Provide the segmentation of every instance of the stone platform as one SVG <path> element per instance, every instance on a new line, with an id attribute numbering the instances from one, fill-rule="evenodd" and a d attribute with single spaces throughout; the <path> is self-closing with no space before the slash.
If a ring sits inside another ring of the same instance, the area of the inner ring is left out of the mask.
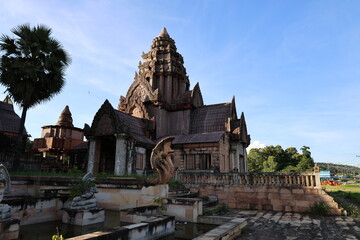
<path id="1" fill-rule="evenodd" d="M 20 220 L 12 218 L 9 219 L 0 221 L 0 239 L 3 240 L 7 240 L 18 239 L 20 224 Z"/>
<path id="2" fill-rule="evenodd" d="M 94 208 L 96 209 L 86 210 L 82 210 L 64 209 L 62 220 L 63 223 L 76 225 L 81 226 L 89 225 L 104 222 L 105 218 L 105 212 L 103 208 Z"/>
<path id="3" fill-rule="evenodd" d="M 265 211 L 233 211 L 227 214 L 223 218 L 229 217 L 230 219 L 235 218 L 244 218 L 247 222 L 247 226 L 243 228 L 240 236 L 235 239 L 244 240 L 293 240 L 297 239 L 302 240 L 306 239 L 317 240 L 325 239 L 340 240 L 351 240 L 360 239 L 360 218 L 354 218 L 343 216 L 328 216 L 324 217 L 307 214 L 292 213 Z"/>

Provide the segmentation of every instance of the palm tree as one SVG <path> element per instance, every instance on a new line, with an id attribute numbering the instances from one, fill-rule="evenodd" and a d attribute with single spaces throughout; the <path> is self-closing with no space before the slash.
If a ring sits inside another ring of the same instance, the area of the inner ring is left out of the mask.
<path id="1" fill-rule="evenodd" d="M 13 38 L 3 34 L 0 38 L 0 52 L 4 52 L 0 60 L 0 83 L 6 87 L 6 91 L 12 98 L 15 102 L 21 106 L 22 112 L 19 130 L 17 146 L 13 164 L 13 168 L 18 168 L 20 163 L 20 157 L 22 149 L 22 141 L 24 133 L 24 126 L 27 110 L 32 107 L 45 101 L 49 100 L 55 95 L 61 92 L 65 83 L 64 74 L 65 68 L 70 62 L 70 58 L 59 42 L 51 37 L 51 29 L 43 25 L 39 25 L 31 28 L 29 24 L 24 24 L 12 29 L 12 33 L 16 36 Z"/>

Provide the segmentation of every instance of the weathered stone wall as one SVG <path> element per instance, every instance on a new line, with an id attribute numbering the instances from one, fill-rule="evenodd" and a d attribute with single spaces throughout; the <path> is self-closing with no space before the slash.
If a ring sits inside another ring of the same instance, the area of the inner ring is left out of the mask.
<path id="1" fill-rule="evenodd" d="M 201 199 L 197 198 L 180 198 L 176 197 L 178 198 L 166 198 L 166 207 L 167 209 L 165 213 L 166 215 L 175 216 L 176 221 L 197 222 L 197 220 L 198 216 L 203 214 L 203 204 Z"/>
<path id="2" fill-rule="evenodd" d="M 20 225 L 27 225 L 31 224 L 61 220 L 62 216 L 62 209 L 65 199 L 55 198 L 37 198 L 27 196 L 29 197 L 17 197 L 19 198 L 14 197 L 8 200 L 3 201 L 11 206 L 11 214 L 12 218 L 20 220 Z"/>
<path id="3" fill-rule="evenodd" d="M 191 189 L 194 191 L 199 191 L 200 196 L 209 196 L 216 195 L 218 198 L 220 203 L 225 203 L 231 208 L 244 209 L 277 211 L 294 212 L 309 212 L 312 205 L 317 202 L 326 202 L 331 208 L 330 213 L 336 215 L 342 214 L 338 205 L 323 189 L 301 187 L 267 186 L 201 186 L 203 187 Z"/>
<path id="4" fill-rule="evenodd" d="M 159 198 L 168 197 L 168 185 L 160 185 L 145 187 L 140 188 L 142 189 L 125 189 L 114 186 L 110 184 L 103 184 L 101 185 L 97 185 L 98 193 L 95 194 L 97 201 L 98 206 L 108 209 L 117 210 L 130 208 L 143 206 L 154 205 L 154 199 Z"/>
<path id="5" fill-rule="evenodd" d="M 228 172 L 234 168 L 230 162 L 230 141 L 229 136 L 228 134 L 224 134 L 221 139 L 219 145 L 219 150 L 218 161 L 217 166 L 220 166 L 220 172 Z"/>
<path id="6" fill-rule="evenodd" d="M 158 217 L 154 217 L 150 219 L 143 221 L 140 223 L 125 226 L 112 229 L 111 231 L 95 232 L 71 238 L 68 238 L 68 240 L 104 240 L 114 239 L 139 240 L 154 240 L 170 234 L 175 231 L 175 218 L 172 216 L 162 216 Z"/>

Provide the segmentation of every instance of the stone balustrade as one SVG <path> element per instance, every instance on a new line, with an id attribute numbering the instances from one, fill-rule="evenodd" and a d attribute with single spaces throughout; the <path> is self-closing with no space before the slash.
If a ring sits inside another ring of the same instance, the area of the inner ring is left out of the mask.
<path id="1" fill-rule="evenodd" d="M 201 171 L 175 171 L 175 179 L 181 182 L 187 187 L 198 187 L 207 185 L 216 186 L 224 186 L 228 185 L 233 186 L 277 186 L 300 187 L 321 188 L 320 181 L 320 177 L 319 173 L 311 172 L 281 172 L 259 173 L 250 172 L 242 173 L 235 172 L 227 173 L 220 173 Z"/>

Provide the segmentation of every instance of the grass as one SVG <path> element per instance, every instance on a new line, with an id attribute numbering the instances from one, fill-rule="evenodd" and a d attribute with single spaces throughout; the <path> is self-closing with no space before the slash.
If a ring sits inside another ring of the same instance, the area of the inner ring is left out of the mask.
<path id="1" fill-rule="evenodd" d="M 329 214 L 330 209 L 329 205 L 325 202 L 315 202 L 311 207 L 311 208 L 310 212 L 315 215 L 325 216 Z"/>
<path id="2" fill-rule="evenodd" d="M 334 199 L 339 205 L 342 208 L 346 210 L 348 216 L 355 217 L 360 217 L 360 185 L 358 184 L 346 184 L 348 185 L 331 186 L 327 185 L 323 187 Z"/>
<path id="3" fill-rule="evenodd" d="M 360 185 L 358 184 L 348 184 L 344 185 L 335 186 L 327 185 L 323 185 L 323 188 L 327 191 L 342 191 L 355 192 L 359 192 L 360 194 Z"/>

